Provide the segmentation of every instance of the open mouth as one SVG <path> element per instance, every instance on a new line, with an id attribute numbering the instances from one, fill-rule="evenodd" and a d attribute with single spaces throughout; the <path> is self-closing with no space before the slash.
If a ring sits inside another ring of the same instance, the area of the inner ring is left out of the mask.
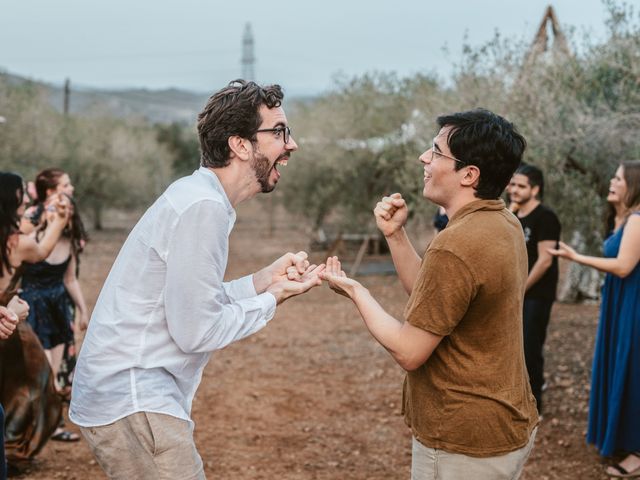
<path id="1" fill-rule="evenodd" d="M 283 155 L 277 159 L 272 168 L 272 170 L 275 174 L 276 178 L 276 181 L 280 178 L 281 174 L 279 170 L 278 169 L 279 166 L 284 167 L 286 167 L 288 162 L 289 156 L 290 155 Z"/>
<path id="2" fill-rule="evenodd" d="M 289 155 L 282 155 L 282 156 L 278 158 L 274 164 L 274 168 L 277 172 L 278 170 L 278 166 L 286 167 L 288 163 Z"/>

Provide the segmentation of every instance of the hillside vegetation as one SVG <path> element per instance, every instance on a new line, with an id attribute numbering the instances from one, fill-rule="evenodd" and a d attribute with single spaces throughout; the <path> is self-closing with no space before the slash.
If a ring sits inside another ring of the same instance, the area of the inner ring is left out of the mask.
<path id="1" fill-rule="evenodd" d="M 499 36 L 482 46 L 467 45 L 452 77 L 446 81 L 430 73 L 402 79 L 391 73 L 373 73 L 355 78 L 337 80 L 331 92 L 303 101 L 286 98 L 286 110 L 300 148 L 284 174 L 277 196 L 289 211 L 316 227 L 330 225 L 337 229 L 362 232 L 373 229 L 371 209 L 381 195 L 401 190 L 410 202 L 415 219 L 428 223 L 433 207 L 421 200 L 422 170 L 417 159 L 436 133 L 435 118 L 440 114 L 480 107 L 488 108 L 512 120 L 529 141 L 525 161 L 541 166 L 546 175 L 545 201 L 558 212 L 566 232 L 580 232 L 592 251 L 601 243 L 601 221 L 609 179 L 620 161 L 640 158 L 640 19 L 630 5 L 607 1 L 607 39 L 597 44 L 588 37 L 569 36 L 572 55 L 542 55 L 534 60 L 529 57 L 530 45 Z M 72 92 L 71 113 L 66 116 L 51 106 L 51 90 L 44 86 L 0 74 L 0 114 L 7 119 L 0 127 L 0 169 L 16 170 L 29 179 L 41 168 L 56 165 L 70 172 L 83 206 L 92 208 L 98 227 L 103 207 L 134 207 L 150 203 L 175 177 L 189 173 L 198 166 L 198 149 L 194 126 L 197 107 L 195 98 L 179 92 L 121 92 L 119 101 L 133 112 L 138 112 L 136 102 L 155 108 L 163 98 L 190 121 L 156 121 L 142 114 L 117 115 L 100 101 L 80 113 L 72 108 L 80 95 Z"/>
<path id="2" fill-rule="evenodd" d="M 298 106 L 293 114 L 295 133 L 302 148 L 289 168 L 283 186 L 285 207 L 310 219 L 316 227 L 329 222 L 349 231 L 374 229 L 371 209 L 381 195 L 399 191 L 409 198 L 417 217 L 429 223 L 432 208 L 421 199 L 422 169 L 417 158 L 429 145 L 438 130 L 434 119 L 441 114 L 481 107 L 491 110 L 513 121 L 529 142 L 524 161 L 540 166 L 546 174 L 545 201 L 559 213 L 567 239 L 573 232 L 581 232 L 588 248 L 595 249 L 600 246 L 604 203 L 610 179 L 620 161 L 640 158 L 640 18 L 630 5 L 607 2 L 607 39 L 595 44 L 589 37 L 569 39 L 573 55 L 541 55 L 534 59 L 529 56 L 531 45 L 503 38 L 498 34 L 484 46 L 465 46 L 463 58 L 450 81 L 444 82 L 434 74 L 401 79 L 389 73 L 372 74 L 339 82 L 333 92 Z"/>

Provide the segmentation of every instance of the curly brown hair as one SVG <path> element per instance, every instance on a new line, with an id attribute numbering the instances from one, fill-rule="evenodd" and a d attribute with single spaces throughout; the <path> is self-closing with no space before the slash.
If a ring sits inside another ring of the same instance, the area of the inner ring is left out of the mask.
<path id="1" fill-rule="evenodd" d="M 228 139 L 233 136 L 249 139 L 252 143 L 256 141 L 256 131 L 260 127 L 262 120 L 259 110 L 263 104 L 270 109 L 280 107 L 284 96 L 280 85 L 261 86 L 253 82 L 240 79 L 231 82 L 224 88 L 212 95 L 209 99 L 204 109 L 198 116 L 197 129 L 200 142 L 201 157 L 200 162 L 203 167 L 221 168 L 228 165 L 230 160 L 230 149 L 228 143 Z"/>

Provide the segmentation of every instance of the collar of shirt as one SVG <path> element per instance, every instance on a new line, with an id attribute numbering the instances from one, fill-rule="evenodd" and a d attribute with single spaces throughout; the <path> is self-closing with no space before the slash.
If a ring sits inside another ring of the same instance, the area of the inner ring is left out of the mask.
<path id="1" fill-rule="evenodd" d="M 235 220 L 236 214 L 235 210 L 231 204 L 225 191 L 219 179 L 215 173 L 208 168 L 201 166 L 197 171 L 197 173 L 201 174 L 208 178 L 213 188 L 220 193 L 223 199 L 228 212 L 231 217 Z"/>
<path id="2" fill-rule="evenodd" d="M 480 199 L 470 202 L 462 207 L 450 218 L 448 226 L 458 221 L 462 218 L 470 214 L 481 210 L 488 211 L 499 211 L 506 208 L 504 201 L 501 199 Z"/>

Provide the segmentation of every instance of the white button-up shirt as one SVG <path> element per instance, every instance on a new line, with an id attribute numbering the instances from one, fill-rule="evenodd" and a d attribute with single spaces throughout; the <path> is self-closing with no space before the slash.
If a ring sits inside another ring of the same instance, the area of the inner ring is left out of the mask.
<path id="1" fill-rule="evenodd" d="M 228 238 L 235 221 L 235 213 L 216 175 L 206 168 L 200 168 L 191 175 L 174 182 L 148 210 L 130 233 L 111 270 L 95 306 L 75 371 L 69 417 L 75 423 L 84 427 L 104 425 L 139 411 L 162 413 L 190 421 L 192 401 L 211 352 L 252 334 L 263 328 L 275 313 L 276 301 L 271 293 L 256 294 L 251 275 L 229 282 L 223 282 L 228 256 Z"/>

